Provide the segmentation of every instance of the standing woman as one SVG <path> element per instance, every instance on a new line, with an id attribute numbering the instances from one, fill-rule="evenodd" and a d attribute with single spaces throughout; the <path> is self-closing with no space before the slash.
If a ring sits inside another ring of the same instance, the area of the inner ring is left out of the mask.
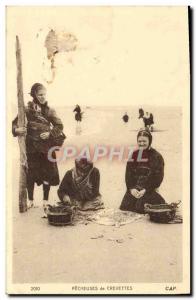
<path id="1" fill-rule="evenodd" d="M 27 128 L 19 127 L 17 126 L 18 120 L 17 116 L 12 123 L 12 132 L 14 136 L 22 135 L 26 134 L 26 149 L 28 166 L 27 179 L 28 203 L 29 208 L 34 206 L 33 199 L 34 201 L 34 188 L 35 182 L 38 186 L 43 185 L 43 207 L 45 212 L 49 196 L 50 186 L 55 186 L 59 184 L 59 174 L 57 166 L 57 163 L 48 159 L 48 150 L 55 145 L 55 141 L 64 136 L 63 132 L 63 124 L 56 114 L 55 110 L 49 107 L 46 98 L 46 89 L 41 83 L 35 83 L 32 87 L 30 93 L 33 99 L 28 104 L 26 108 Z M 53 159 L 56 158 L 54 151 L 53 153 Z"/>
<path id="2" fill-rule="evenodd" d="M 161 154 L 151 147 L 152 141 L 152 136 L 150 132 L 145 129 L 138 132 L 137 138 L 138 150 L 134 151 L 132 156 L 132 160 L 128 161 L 127 164 L 125 178 L 127 190 L 120 206 L 120 210 L 134 211 L 140 213 L 144 213 L 144 206 L 146 203 L 153 204 L 164 204 L 165 202 L 161 195 L 157 192 L 157 188 L 160 186 L 164 176 L 164 162 L 163 158 Z M 139 155 L 142 154 L 142 157 Z"/>

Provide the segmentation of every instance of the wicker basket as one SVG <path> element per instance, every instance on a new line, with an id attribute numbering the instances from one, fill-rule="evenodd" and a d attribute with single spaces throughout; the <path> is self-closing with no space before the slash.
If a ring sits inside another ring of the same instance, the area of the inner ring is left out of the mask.
<path id="1" fill-rule="evenodd" d="M 47 213 L 48 221 L 50 225 L 59 226 L 63 226 L 72 224 L 74 216 L 74 211 L 71 207 L 63 206 L 49 206 L 47 210 Z"/>
<path id="2" fill-rule="evenodd" d="M 171 204 L 162 204 L 156 205 L 146 204 L 145 207 L 145 213 L 148 213 L 151 221 L 159 223 L 168 223 L 174 220 L 174 219 L 176 215 L 177 204 L 173 203 Z"/>

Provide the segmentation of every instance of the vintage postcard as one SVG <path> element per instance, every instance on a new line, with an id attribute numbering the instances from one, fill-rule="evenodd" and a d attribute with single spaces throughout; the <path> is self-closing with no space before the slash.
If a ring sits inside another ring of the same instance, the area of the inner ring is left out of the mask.
<path id="1" fill-rule="evenodd" d="M 152 294 L 166 294 L 171 295 L 190 294 L 190 105 L 190 8 L 185 6 L 74 6 L 6 6 L 7 88 L 7 280 L 6 293 L 11 294 L 117 295 Z"/>

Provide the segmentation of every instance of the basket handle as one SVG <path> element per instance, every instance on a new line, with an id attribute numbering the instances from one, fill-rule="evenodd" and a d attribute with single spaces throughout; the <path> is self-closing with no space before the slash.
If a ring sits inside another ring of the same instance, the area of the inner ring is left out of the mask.
<path id="1" fill-rule="evenodd" d="M 151 207 L 151 204 L 147 203 L 145 204 L 144 205 L 144 211 L 147 212 L 148 212 Z"/>
<path id="2" fill-rule="evenodd" d="M 181 200 L 178 201 L 180 202 L 175 203 L 175 202 L 170 204 L 172 207 L 177 208 L 178 208 L 181 202 Z"/>

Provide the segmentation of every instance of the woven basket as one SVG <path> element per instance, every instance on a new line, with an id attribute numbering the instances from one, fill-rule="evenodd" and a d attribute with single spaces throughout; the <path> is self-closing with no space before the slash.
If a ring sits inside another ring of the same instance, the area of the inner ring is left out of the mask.
<path id="1" fill-rule="evenodd" d="M 146 214 L 147 213 L 148 213 L 151 221 L 159 223 L 168 223 L 174 220 L 176 213 L 177 204 L 173 203 L 171 204 L 164 204 L 156 205 L 146 204 L 144 209 Z"/>
<path id="2" fill-rule="evenodd" d="M 56 226 L 62 226 L 72 224 L 74 215 L 74 210 L 70 207 L 53 206 L 49 206 L 47 211 L 47 215 L 49 224 Z"/>

